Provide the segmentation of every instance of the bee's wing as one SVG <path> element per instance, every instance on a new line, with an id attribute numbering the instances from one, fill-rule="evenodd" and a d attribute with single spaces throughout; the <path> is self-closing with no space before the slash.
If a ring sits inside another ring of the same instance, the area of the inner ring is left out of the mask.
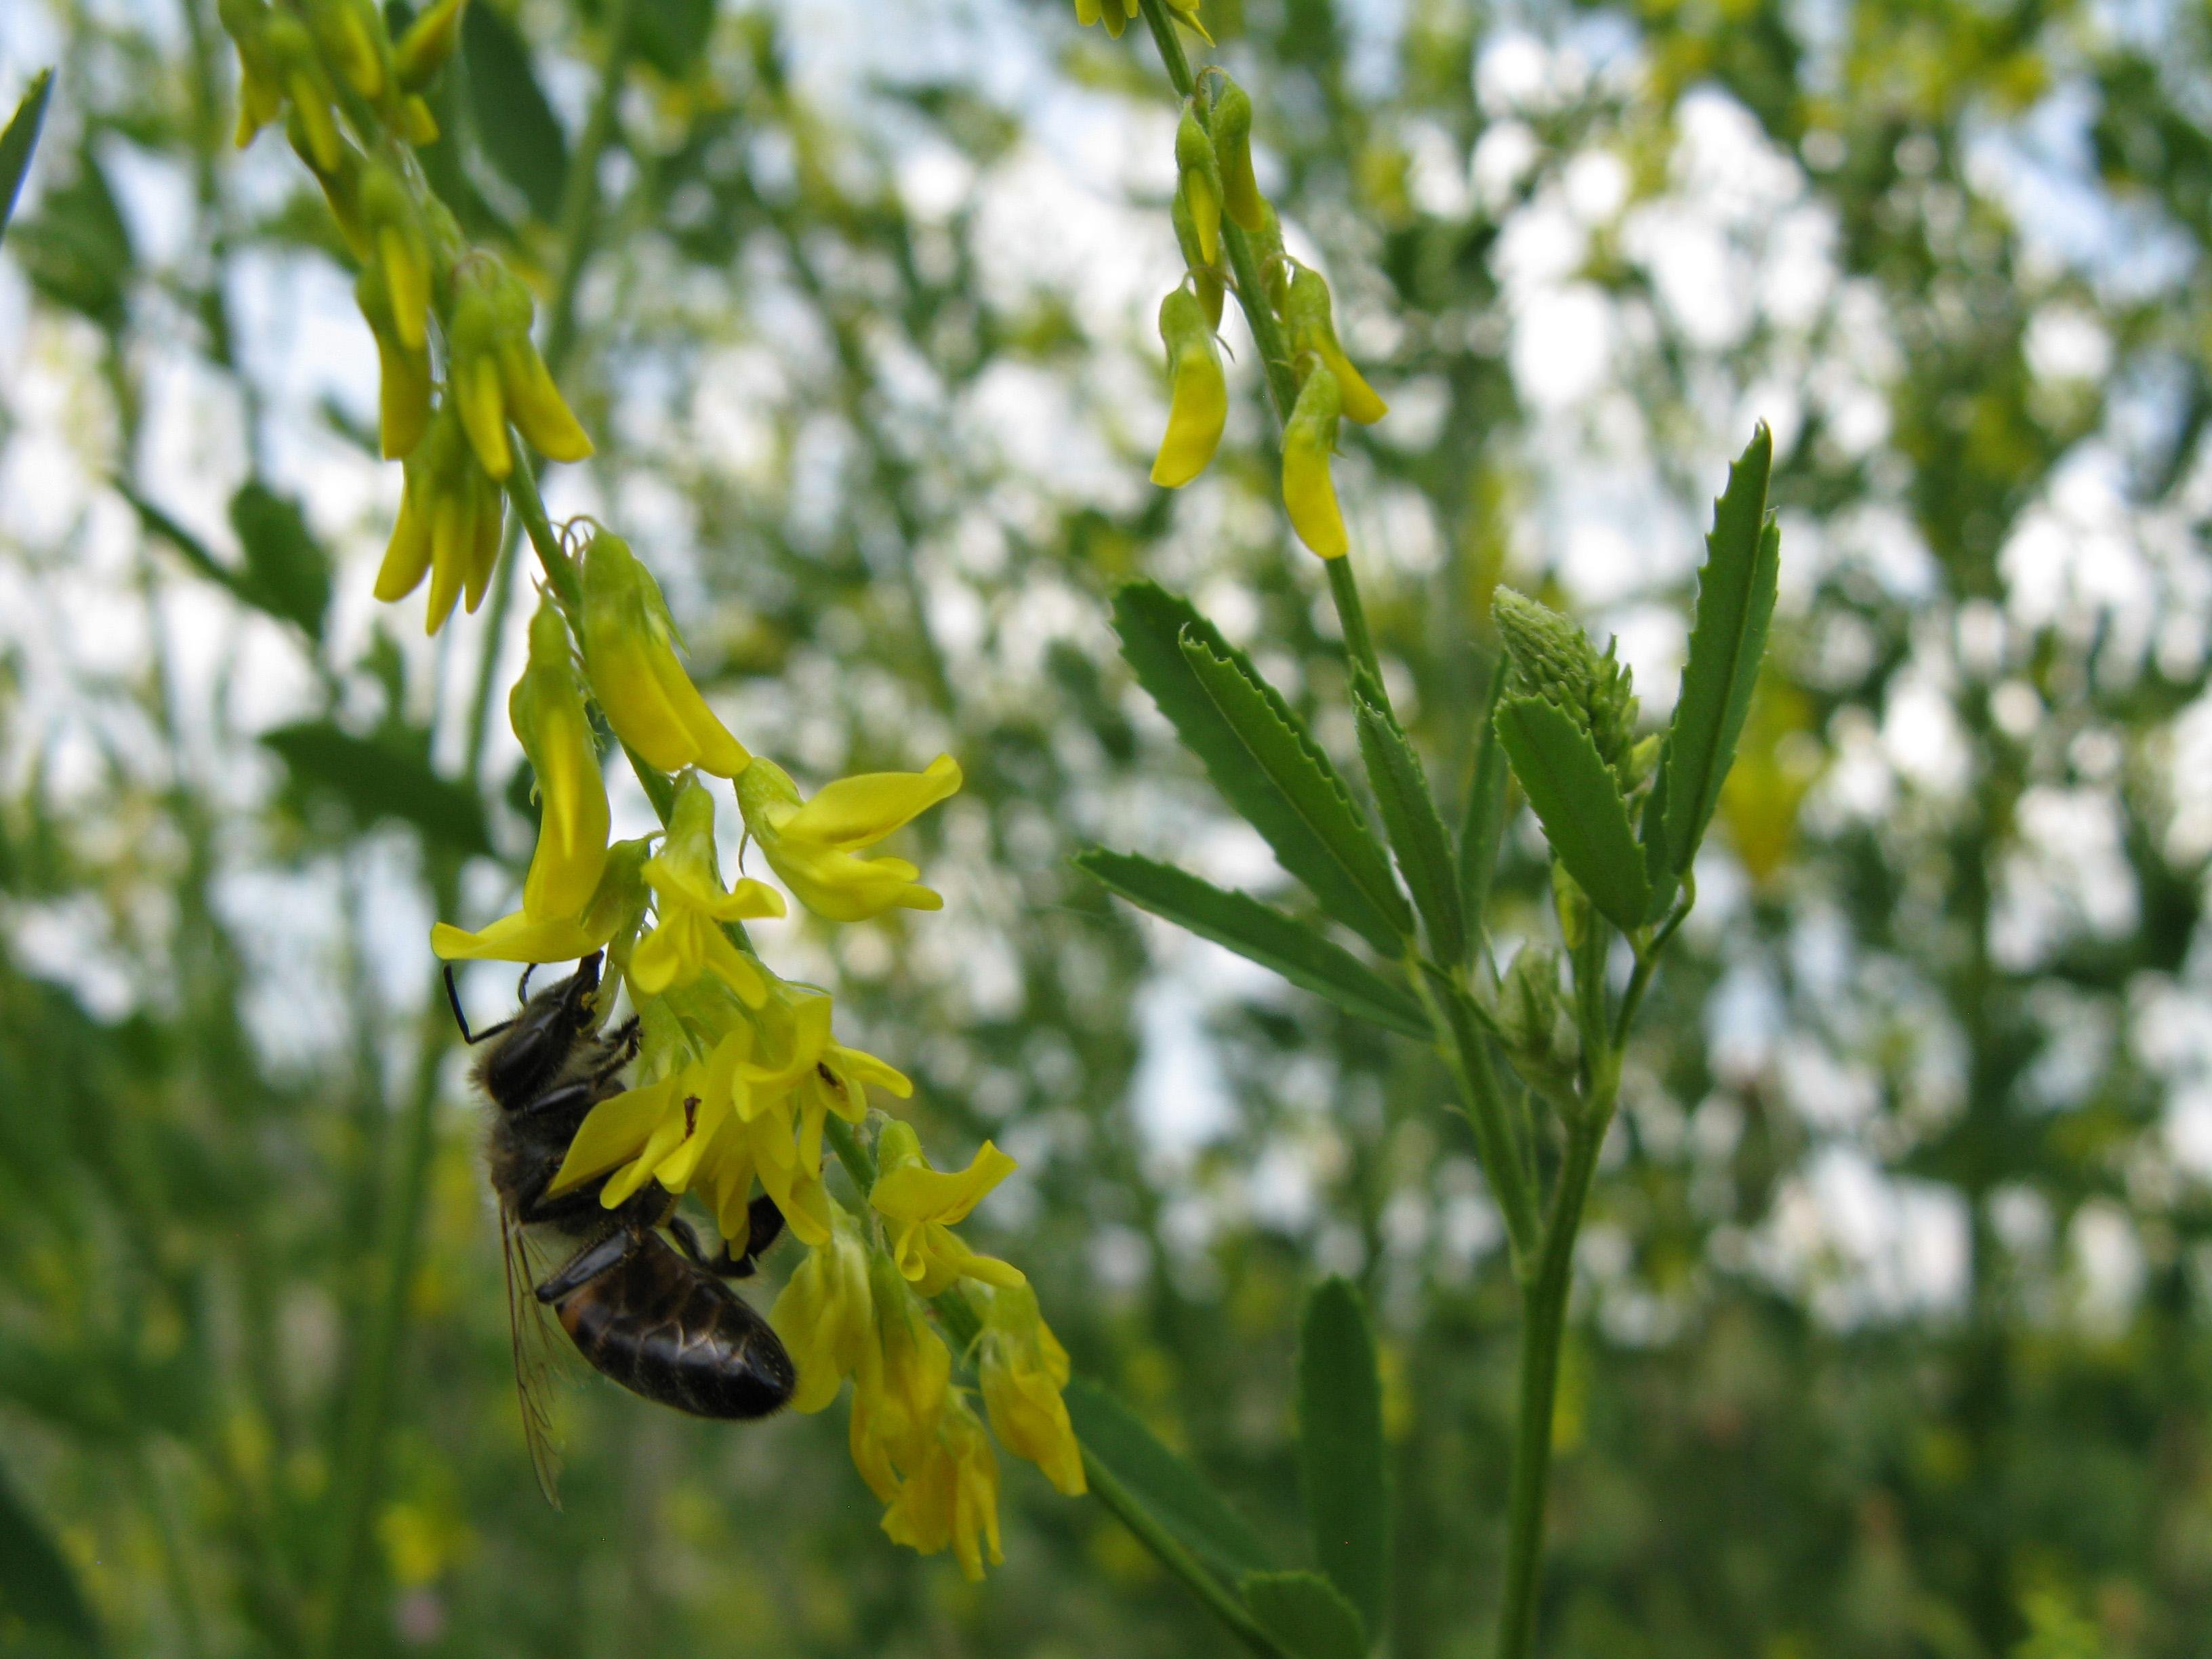
<path id="1" fill-rule="evenodd" d="M 552 1431 L 548 1395 L 554 1380 L 556 1356 L 551 1319 L 534 1292 L 538 1274 L 521 1224 L 510 1208 L 501 1206 L 501 1230 L 515 1379 L 526 1443 L 540 1490 L 555 1509 L 560 1507 L 557 1488 L 560 1459 Z"/>

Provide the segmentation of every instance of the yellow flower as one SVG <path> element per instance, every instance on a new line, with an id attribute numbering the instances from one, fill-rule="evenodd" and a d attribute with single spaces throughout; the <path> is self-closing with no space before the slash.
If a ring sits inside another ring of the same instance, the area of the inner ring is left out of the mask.
<path id="1" fill-rule="evenodd" d="M 395 68 L 400 82 L 413 92 L 423 91 L 453 54 L 458 43 L 462 16 L 467 0 L 435 0 L 408 27 L 395 47 Z"/>
<path id="2" fill-rule="evenodd" d="M 1075 0 L 1076 17 L 1080 27 L 1103 21 L 1109 34 L 1118 39 L 1128 22 L 1139 14 L 1139 0 Z"/>
<path id="3" fill-rule="evenodd" d="M 1210 125 L 1222 182 L 1224 207 L 1229 217 L 1243 229 L 1255 233 L 1262 228 L 1264 203 L 1258 189 L 1251 157 L 1249 137 L 1253 111 L 1248 94 L 1224 76 L 1218 76 Z"/>
<path id="4" fill-rule="evenodd" d="M 1211 267 L 1219 257 L 1219 233 L 1223 198 L 1222 181 L 1214 148 L 1192 101 L 1186 100 L 1178 125 L 1175 146 L 1179 193 L 1187 202 L 1203 263 Z"/>
<path id="5" fill-rule="evenodd" d="M 597 950 L 611 948 L 617 958 L 627 951 L 627 937 L 639 927 L 645 908 L 646 889 L 641 872 L 649 843 L 642 838 L 618 842 L 608 848 L 598 884 L 580 915 L 536 919 L 520 909 L 472 933 L 441 921 L 431 932 L 433 954 L 444 960 L 494 960 L 523 963 L 548 963 L 576 960 Z"/>
<path id="6" fill-rule="evenodd" d="M 761 1006 L 768 986 L 758 964 L 729 939 L 722 923 L 781 915 L 785 911 L 781 896 L 760 882 L 742 878 L 732 890 L 724 891 L 714 867 L 713 799 L 696 777 L 687 776 L 678 787 L 662 850 L 643 866 L 643 873 L 655 896 L 656 926 L 638 947 L 629 969 L 632 986 L 642 995 L 656 995 L 711 972 L 750 1006 Z"/>
<path id="7" fill-rule="evenodd" d="M 1218 447 L 1228 413 L 1227 387 L 1214 336 L 1200 300 L 1187 288 L 1178 288 L 1163 299 L 1158 315 L 1159 331 L 1168 353 L 1172 389 L 1169 422 L 1151 472 L 1152 482 L 1166 488 L 1180 488 L 1197 477 L 1211 460 Z"/>
<path id="8" fill-rule="evenodd" d="M 1005 1261 L 972 1253 L 951 1230 L 1018 1165 L 987 1139 L 964 1171 L 939 1173 L 928 1167 L 912 1126 L 895 1120 L 885 1126 L 878 1141 L 878 1174 L 868 1196 L 871 1206 L 891 1225 L 892 1254 L 901 1273 L 926 1297 L 934 1297 L 963 1276 L 997 1285 L 1025 1284 L 1023 1273 Z"/>
<path id="9" fill-rule="evenodd" d="M 920 1469 L 935 1437 L 936 1425 L 949 1397 L 951 1356 L 941 1337 L 928 1323 L 918 1300 L 889 1256 L 873 1251 L 868 1262 L 875 1319 L 875 1340 L 856 1372 L 848 1437 L 854 1464 L 880 1501 L 890 1504 L 896 1498 L 902 1473 Z"/>
<path id="10" fill-rule="evenodd" d="M 319 176 L 337 173 L 347 154 L 333 112 L 333 98 L 307 27 L 294 16 L 281 14 L 268 17 L 260 34 L 277 83 L 290 102 L 298 129 L 295 141 L 303 158 Z"/>
<path id="11" fill-rule="evenodd" d="M 384 57 L 388 43 L 380 12 L 364 0 L 307 0 L 305 10 L 325 61 L 362 98 L 374 100 L 381 98 L 386 84 Z"/>
<path id="12" fill-rule="evenodd" d="M 980 1383 L 994 1433 L 1009 1449 L 1036 1464 L 1060 1492 L 1073 1497 L 1087 1490 L 1081 1454 L 1061 1393 L 1070 1376 L 1068 1355 L 1042 1318 L 1034 1291 L 1024 1284 L 992 1291 L 978 1349 Z"/>
<path id="13" fill-rule="evenodd" d="M 402 338 L 391 305 L 382 263 L 373 260 L 363 264 L 354 287 L 358 306 L 372 330 L 380 360 L 380 435 L 381 453 L 386 459 L 401 459 L 411 453 L 428 427 L 431 410 L 432 380 L 430 360 L 426 349 L 409 347 Z"/>
<path id="14" fill-rule="evenodd" d="M 931 911 L 943 907 L 940 895 L 918 884 L 919 869 L 895 858 L 860 859 L 853 853 L 880 841 L 961 787 L 963 773 L 950 756 L 940 756 L 922 773 L 879 773 L 856 775 L 829 784 L 805 803 L 787 774 L 771 763 L 757 759 L 738 780 L 738 794 L 747 827 L 775 872 L 811 910 L 833 921 L 848 922 L 872 917 L 896 906 Z"/>
<path id="15" fill-rule="evenodd" d="M 745 770 L 751 757 L 709 709 L 675 654 L 681 642 L 656 583 L 619 538 L 601 531 L 588 544 L 584 561 L 582 637 L 592 691 L 617 736 L 651 766 L 671 773 L 692 766 L 732 779 Z"/>
<path id="16" fill-rule="evenodd" d="M 939 1417 L 936 1433 L 917 1468 L 901 1484 L 883 1519 L 882 1528 L 891 1540 L 929 1555 L 953 1547 L 964 1576 L 973 1582 L 982 1578 L 986 1556 L 992 1565 L 1003 1562 L 997 1513 L 999 1476 L 989 1440 L 970 1407 L 955 1392 Z"/>
<path id="17" fill-rule="evenodd" d="M 506 428 L 510 421 L 532 446 L 555 461 L 578 461 L 591 456 L 594 447 L 558 391 L 529 336 L 534 307 L 527 289 L 494 257 L 479 254 L 456 276 L 449 371 L 453 392 L 471 444 L 487 472 L 503 481 L 512 466 Z"/>
<path id="18" fill-rule="evenodd" d="M 1178 191 L 1171 200 L 1171 222 L 1187 266 L 1187 280 L 1194 291 L 1211 328 L 1218 330 L 1224 308 L 1225 287 L 1218 267 L 1206 261 L 1200 246 L 1196 226 L 1183 193 Z"/>
<path id="19" fill-rule="evenodd" d="M 605 862 L 610 817 L 604 778 L 562 615 L 546 597 L 531 622 L 527 665 L 509 695 L 510 721 L 533 771 L 541 808 L 538 839 L 523 887 L 523 911 L 532 918 L 550 919 L 580 913 L 595 891 Z"/>
<path id="20" fill-rule="evenodd" d="M 1324 278 L 1307 266 L 1294 265 L 1283 306 L 1284 319 L 1291 331 L 1294 352 L 1312 352 L 1335 379 L 1343 416 L 1362 424 L 1373 424 L 1388 413 L 1388 406 L 1343 352 L 1334 326 L 1331 295 Z"/>
<path id="21" fill-rule="evenodd" d="M 498 556 L 503 503 L 499 489 L 477 463 L 449 401 L 433 412 L 427 429 L 407 457 L 402 502 L 374 587 L 377 599 L 393 602 L 410 593 L 428 572 L 431 575 L 425 630 L 434 635 L 442 627 L 459 599 L 472 614 L 481 602 Z"/>
<path id="22" fill-rule="evenodd" d="M 240 106 L 234 137 L 238 148 L 246 148 L 260 130 L 280 115 L 284 104 L 283 66 L 267 40 L 266 31 L 271 15 L 261 0 L 217 0 L 218 17 L 236 48 L 240 67 Z"/>
<path id="23" fill-rule="evenodd" d="M 359 207 L 365 228 L 374 241 L 374 260 L 384 278 L 383 289 L 394 332 L 408 350 L 419 352 L 426 349 L 431 300 L 432 269 L 428 240 L 413 199 L 402 180 L 390 167 L 380 161 L 364 167 L 359 187 Z"/>
<path id="24" fill-rule="evenodd" d="M 1284 500 L 1293 529 L 1308 548 L 1325 560 L 1342 556 L 1348 551 L 1348 539 L 1330 473 L 1330 458 L 1339 422 L 1340 402 L 1336 379 L 1326 366 L 1316 364 L 1309 374 L 1285 428 L 1282 471 Z"/>
<path id="25" fill-rule="evenodd" d="M 856 1223 L 841 1206 L 835 1211 L 830 1240 L 812 1250 L 792 1276 L 773 1306 L 769 1318 L 797 1366 L 798 1383 L 790 1404 L 801 1413 L 820 1411 L 834 1400 L 844 1378 L 860 1370 L 877 1352 L 877 1316 L 871 1293 L 870 1251 Z"/>

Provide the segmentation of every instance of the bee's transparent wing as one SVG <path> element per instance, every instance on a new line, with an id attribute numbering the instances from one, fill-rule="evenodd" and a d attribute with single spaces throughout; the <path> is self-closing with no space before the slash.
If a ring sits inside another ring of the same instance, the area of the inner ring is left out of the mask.
<path id="1" fill-rule="evenodd" d="M 554 1382 L 556 1354 L 551 1316 L 533 1292 L 539 1276 L 522 1224 L 510 1209 L 501 1206 L 501 1228 L 515 1378 L 525 1439 L 540 1491 L 556 1509 L 560 1507 L 557 1488 L 560 1460 L 552 1430 L 548 1394 Z"/>

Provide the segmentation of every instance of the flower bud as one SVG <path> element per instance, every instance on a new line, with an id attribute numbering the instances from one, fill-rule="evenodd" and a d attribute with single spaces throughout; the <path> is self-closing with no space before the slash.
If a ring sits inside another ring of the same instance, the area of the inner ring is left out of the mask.
<path id="1" fill-rule="evenodd" d="M 1118 39 L 1129 21 L 1139 15 L 1140 0 L 1075 0 L 1076 15 L 1079 27 L 1103 22 L 1110 36 Z"/>
<path id="2" fill-rule="evenodd" d="M 380 100 L 386 86 L 385 59 L 389 46 L 380 12 L 366 0 L 306 0 L 305 9 L 309 25 L 325 64 L 361 97 L 373 100 Z"/>
<path id="3" fill-rule="evenodd" d="M 1282 471 L 1284 501 L 1294 531 L 1309 549 L 1325 560 L 1339 557 L 1348 552 L 1348 538 L 1330 474 L 1330 459 L 1339 424 L 1341 399 L 1334 377 L 1326 366 L 1317 364 L 1310 371 L 1285 428 Z"/>
<path id="4" fill-rule="evenodd" d="M 751 757 L 706 704 L 676 656 L 680 640 L 656 583 L 619 538 L 601 531 L 589 543 L 584 558 L 582 638 L 592 692 L 617 735 L 650 765 L 671 774 L 692 765 L 724 777 L 735 778 L 746 769 Z"/>
<path id="5" fill-rule="evenodd" d="M 1222 182 L 1215 150 L 1192 100 L 1186 100 L 1176 135 L 1176 159 L 1178 173 L 1178 194 L 1185 198 L 1203 264 L 1212 267 L 1219 258 L 1219 229 L 1222 210 Z"/>
<path id="6" fill-rule="evenodd" d="M 1233 222 L 1249 234 L 1261 230 L 1264 203 L 1258 188 L 1250 152 L 1251 102 L 1243 90 L 1224 76 L 1217 80 L 1210 127 L 1222 184 L 1224 210 Z"/>
<path id="7" fill-rule="evenodd" d="M 1590 898 L 1564 864 L 1553 860 L 1551 874 L 1554 908 L 1563 938 L 1570 951 L 1579 951 L 1588 940 L 1595 912 Z"/>
<path id="8" fill-rule="evenodd" d="M 1166 488 L 1181 488 L 1199 476 L 1214 455 L 1225 423 L 1228 403 L 1225 380 L 1212 328 L 1208 324 L 1202 302 L 1186 288 L 1177 288 L 1164 298 L 1158 312 L 1159 330 L 1167 350 L 1172 391 L 1169 422 L 1151 472 L 1152 483 Z"/>
<path id="9" fill-rule="evenodd" d="M 594 453 L 590 441 L 561 396 L 529 336 L 534 307 L 526 288 L 497 261 L 488 258 L 472 264 L 460 276 L 453 307 L 450 376 L 464 424 L 486 471 L 503 480 L 512 464 L 506 428 L 510 421 L 538 450 L 555 460 L 578 461 Z"/>
<path id="10" fill-rule="evenodd" d="M 397 337 L 410 351 L 425 350 L 431 301 L 432 266 L 429 243 L 411 195 L 396 173 L 382 161 L 372 161 L 362 169 L 358 194 L 361 217 L 374 247 L 374 262 L 382 273 L 385 295 Z"/>
<path id="11" fill-rule="evenodd" d="M 291 103 L 298 128 L 295 144 L 319 176 L 337 173 L 346 152 L 337 123 L 332 97 L 307 27 L 291 15 L 279 14 L 269 19 L 261 33 L 280 87 Z"/>
<path id="12" fill-rule="evenodd" d="M 419 95 L 409 94 L 399 100 L 395 118 L 395 127 L 402 139 L 410 145 L 419 148 L 435 143 L 441 136 L 439 127 L 428 104 Z"/>
<path id="13" fill-rule="evenodd" d="M 265 33 L 270 14 L 261 0 L 217 0 L 218 18 L 234 45 L 240 66 L 240 108 L 234 141 L 240 149 L 247 146 L 260 130 L 282 114 L 284 100 L 282 68 L 268 44 Z"/>
<path id="14" fill-rule="evenodd" d="M 1509 969 L 1500 989 L 1497 1015 L 1502 1041 L 1517 1072 L 1549 1099 L 1571 1093 L 1579 1069 L 1579 1038 L 1560 993 L 1559 958 L 1549 946 L 1525 945 Z"/>
<path id="15" fill-rule="evenodd" d="M 1171 221 L 1187 266 L 1188 276 L 1212 328 L 1218 330 L 1221 323 L 1225 292 L 1224 283 L 1218 270 L 1206 261 L 1200 246 L 1196 228 L 1185 194 L 1178 189 L 1171 202 Z"/>
<path id="16" fill-rule="evenodd" d="M 523 887 L 523 910 L 532 919 L 559 917 L 580 912 L 596 889 L 605 863 L 610 815 L 604 777 L 563 617 L 548 597 L 531 620 L 527 665 L 511 692 L 508 704 L 511 723 L 535 775 L 541 811 L 538 842 Z"/>
<path id="17" fill-rule="evenodd" d="M 1066 1352 L 1042 1318 L 1034 1291 L 1025 1284 L 994 1290 L 990 1296 L 978 1348 L 979 1382 L 994 1433 L 1011 1451 L 1034 1462 L 1064 1495 L 1081 1495 L 1087 1489 L 1081 1454 L 1062 1395 L 1072 1370 Z"/>
<path id="18" fill-rule="evenodd" d="M 503 503 L 499 489 L 477 463 L 449 400 L 433 413 L 429 425 L 406 459 L 406 478 L 401 507 L 374 591 L 380 600 L 392 602 L 410 593 L 427 571 L 432 575 L 425 630 L 435 635 L 449 616 L 456 599 L 465 595 L 466 609 L 473 614 L 482 599 L 498 555 Z"/>
<path id="19" fill-rule="evenodd" d="M 406 90 L 418 94 L 427 88 L 453 55 L 459 42 L 460 25 L 467 0 L 436 0 L 409 26 L 394 49 L 396 77 Z"/>
<path id="20" fill-rule="evenodd" d="M 1515 685 L 1554 702 L 1589 734 L 1601 756 L 1628 787 L 1632 787 L 1631 736 L 1638 710 L 1629 669 L 1618 661 L 1613 644 L 1601 657 L 1579 627 L 1555 611 L 1503 586 L 1493 595 L 1492 615 L 1512 669 Z"/>
<path id="21" fill-rule="evenodd" d="M 392 313 L 382 262 L 372 261 L 363 265 L 355 283 L 356 299 L 376 342 L 380 362 L 380 432 L 381 453 L 386 459 L 401 459 L 412 452 L 425 431 L 430 415 L 432 385 L 430 363 L 427 349 L 406 346 Z"/>
<path id="22" fill-rule="evenodd" d="M 1292 350 L 1314 353 L 1335 377 L 1341 397 L 1343 415 L 1361 424 L 1372 424 L 1388 412 L 1388 407 L 1343 353 L 1333 325 L 1331 296 L 1326 281 L 1315 270 L 1299 264 L 1289 277 L 1283 309 L 1284 320 L 1292 331 Z"/>

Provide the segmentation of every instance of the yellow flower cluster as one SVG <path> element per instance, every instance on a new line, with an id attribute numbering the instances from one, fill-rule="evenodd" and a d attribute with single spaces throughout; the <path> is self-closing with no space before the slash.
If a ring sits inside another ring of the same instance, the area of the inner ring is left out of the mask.
<path id="1" fill-rule="evenodd" d="M 1184 281 L 1162 301 L 1158 319 L 1171 381 L 1169 421 L 1151 472 L 1154 483 L 1176 489 L 1197 478 L 1211 463 L 1226 422 L 1227 388 L 1216 337 L 1228 276 L 1223 267 L 1224 224 L 1251 238 L 1265 293 L 1244 296 L 1249 306 L 1265 308 L 1285 335 L 1297 392 L 1285 424 L 1281 473 L 1285 505 L 1293 529 L 1307 547 L 1324 559 L 1343 556 L 1349 543 L 1329 467 L 1340 419 L 1370 424 L 1382 418 L 1388 407 L 1341 349 L 1333 320 L 1331 297 L 1325 279 L 1285 253 L 1278 221 L 1259 191 L 1250 151 L 1252 111 L 1248 95 L 1218 70 L 1208 70 L 1181 113 L 1175 140 L 1177 182 L 1172 216 L 1187 267 Z"/>
<path id="2" fill-rule="evenodd" d="M 715 839 L 718 781 L 730 781 L 748 840 L 807 910 L 841 924 L 944 903 L 911 862 L 862 854 L 960 789 L 963 774 L 948 755 L 918 773 L 873 773 L 833 781 L 807 799 L 784 770 L 750 754 L 708 706 L 682 664 L 682 641 L 656 581 L 620 538 L 595 527 L 577 562 L 546 556 L 555 580 L 530 623 L 527 664 L 509 697 L 510 720 L 536 779 L 540 827 L 517 909 L 472 933 L 441 921 L 430 940 L 439 957 L 550 963 L 606 952 L 605 987 L 628 992 L 642 1032 L 633 1085 L 594 1107 L 574 1138 L 552 1190 L 597 1182 L 611 1210 L 649 1183 L 699 1198 L 734 1253 L 746 1249 L 754 1193 L 767 1194 L 808 1253 L 774 1307 L 774 1321 L 799 1364 L 798 1409 L 820 1410 L 853 1378 L 851 1443 L 856 1466 L 885 1506 L 885 1534 L 925 1553 L 951 1548 L 971 1577 L 1000 1559 L 995 1453 L 927 1304 L 960 1285 L 983 1316 L 968 1363 L 996 1437 L 1071 1494 L 1085 1490 L 1081 1458 L 1061 1397 L 1068 1364 L 1018 1269 L 969 1249 L 954 1230 L 1015 1165 L 988 1142 L 963 1171 L 933 1170 L 909 1125 L 881 1120 L 872 1178 L 850 1209 L 823 1179 L 830 1119 L 866 1135 L 871 1088 L 905 1099 L 913 1085 L 893 1066 L 836 1040 L 829 993 L 783 981 L 755 954 L 743 924 L 785 915 L 784 897 L 757 879 L 722 882 Z M 464 0 L 434 0 L 395 44 L 373 0 L 217 0 L 243 69 L 240 143 L 282 118 L 294 149 L 319 182 L 358 268 L 355 294 L 380 353 L 381 448 L 405 464 L 402 505 L 375 584 L 379 599 L 398 601 L 428 579 L 428 631 L 484 597 L 498 556 L 514 434 L 552 459 L 578 461 L 593 448 L 533 345 L 529 290 L 491 254 L 471 251 L 404 149 L 437 136 L 422 91 L 455 48 Z M 644 775 L 668 787 L 665 833 L 610 844 L 611 818 L 592 704 Z"/>

